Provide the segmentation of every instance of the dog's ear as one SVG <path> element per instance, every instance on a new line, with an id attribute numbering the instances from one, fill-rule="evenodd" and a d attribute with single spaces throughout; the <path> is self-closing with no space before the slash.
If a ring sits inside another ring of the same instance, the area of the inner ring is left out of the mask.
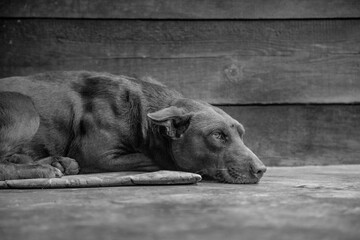
<path id="1" fill-rule="evenodd" d="M 162 127 L 161 132 L 172 139 L 178 139 L 187 129 L 189 125 L 192 114 L 184 112 L 184 109 L 173 106 L 162 109 L 156 112 L 148 113 L 147 116 L 151 119 L 152 123 L 158 126 Z"/>

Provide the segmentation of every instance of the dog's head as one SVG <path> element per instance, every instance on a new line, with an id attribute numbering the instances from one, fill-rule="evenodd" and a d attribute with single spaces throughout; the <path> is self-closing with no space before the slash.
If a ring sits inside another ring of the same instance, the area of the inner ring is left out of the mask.
<path id="1" fill-rule="evenodd" d="M 187 99 L 183 99 L 177 101 L 174 105 L 156 112 L 148 114 L 152 122 L 160 128 L 162 133 L 171 139 L 172 151 L 173 158 L 177 166 L 183 170 L 199 173 L 227 183 L 257 183 L 266 171 L 266 167 L 250 149 L 246 147 L 243 141 L 244 131 L 244 127 L 237 121 L 221 110 L 206 103 Z"/>

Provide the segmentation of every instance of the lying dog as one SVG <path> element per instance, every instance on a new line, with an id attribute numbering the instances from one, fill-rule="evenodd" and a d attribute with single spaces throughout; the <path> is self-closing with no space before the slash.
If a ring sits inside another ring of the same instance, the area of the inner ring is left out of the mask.
<path id="1" fill-rule="evenodd" d="M 91 172 L 118 171 L 153 171 L 161 169 L 189 171 L 202 174 L 226 183 L 257 183 L 267 169 L 253 152 L 246 147 L 243 142 L 244 129 L 242 125 L 220 109 L 203 102 L 184 98 L 178 93 L 152 80 L 143 81 L 133 78 L 102 73 L 86 72 L 54 72 L 25 77 L 13 77 L 0 79 L 0 179 L 49 178 L 72 174 Z"/>

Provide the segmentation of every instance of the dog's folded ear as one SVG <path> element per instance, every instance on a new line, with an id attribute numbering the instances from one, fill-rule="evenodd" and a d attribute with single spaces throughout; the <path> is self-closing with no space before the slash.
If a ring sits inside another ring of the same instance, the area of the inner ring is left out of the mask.
<path id="1" fill-rule="evenodd" d="M 172 106 L 162 109 L 156 112 L 146 114 L 151 120 L 152 123 L 163 128 L 160 129 L 160 132 L 172 139 L 178 139 L 187 129 L 189 125 L 192 114 L 190 113 L 185 113 L 184 109 Z"/>

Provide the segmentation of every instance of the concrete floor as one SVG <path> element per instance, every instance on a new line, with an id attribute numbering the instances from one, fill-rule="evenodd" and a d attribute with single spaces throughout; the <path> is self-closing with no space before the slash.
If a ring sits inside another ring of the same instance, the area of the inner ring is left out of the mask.
<path id="1" fill-rule="evenodd" d="M 195 185 L 167 186 L 138 186 L 103 188 L 38 190 L 34 189 L 22 190 L 14 190 L 6 189 L 0 190 L 0 236 L 1 240 L 12 239 L 16 240 L 25 239 L 43 240 L 52 239 L 92 239 L 96 240 L 117 239 L 218 239 L 228 240 L 233 239 L 277 239 L 360 239 L 360 165 L 342 166 L 282 168 L 278 167 L 269 168 L 261 183 L 256 185 L 233 185 L 208 182 L 202 182 Z"/>

